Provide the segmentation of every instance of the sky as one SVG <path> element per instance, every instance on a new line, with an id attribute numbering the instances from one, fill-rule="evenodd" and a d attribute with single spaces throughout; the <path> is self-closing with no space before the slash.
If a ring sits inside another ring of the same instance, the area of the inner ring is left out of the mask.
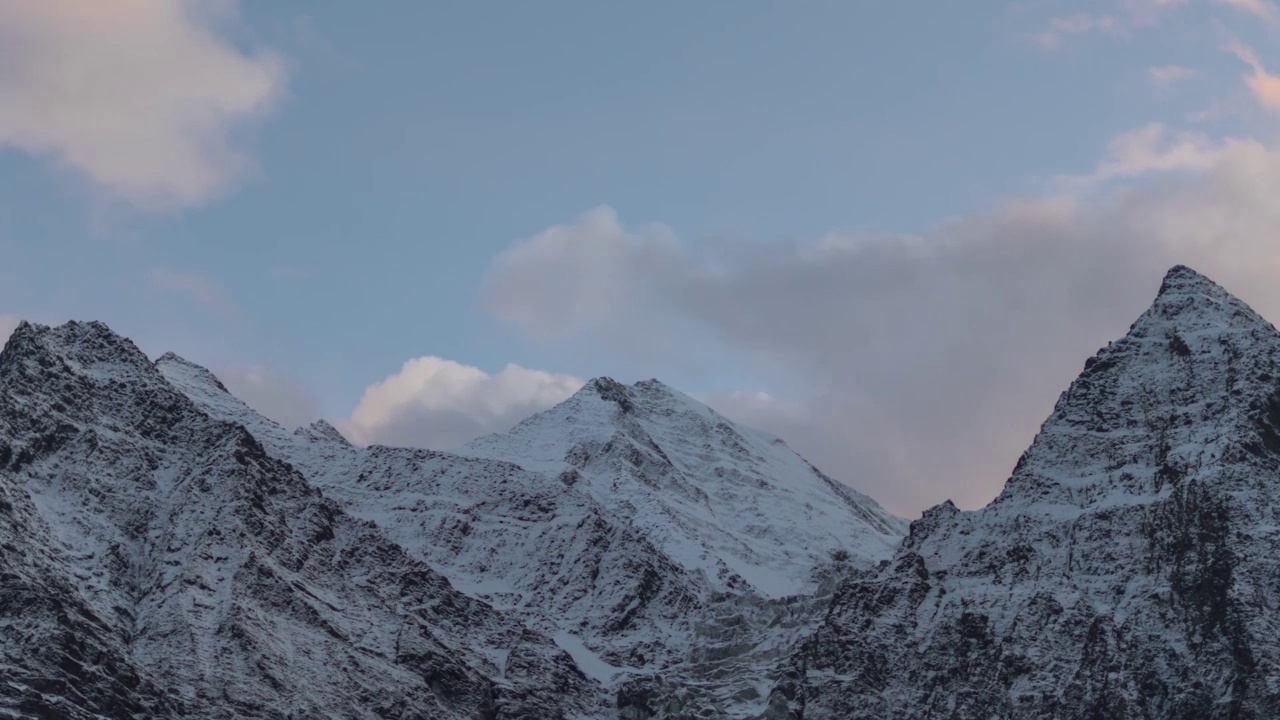
<path id="1" fill-rule="evenodd" d="M 355 441 L 450 449 L 561 401 L 592 376 L 663 380 L 737 420 L 779 435 L 819 467 L 908 518 L 948 498 L 969 510 L 994 498 L 1059 395 L 1097 349 L 1122 334 L 1151 301 L 1167 268 L 1182 262 L 1206 273 L 1274 320 L 1280 313 L 1280 7 L 1270 0 L 1161 0 L 909 2 L 593 2 L 353 3 L 334 0 L 0 0 L 0 337 L 20 321 L 103 320 L 154 357 L 171 350 L 213 369 L 242 400 L 289 427 L 326 417 Z"/>

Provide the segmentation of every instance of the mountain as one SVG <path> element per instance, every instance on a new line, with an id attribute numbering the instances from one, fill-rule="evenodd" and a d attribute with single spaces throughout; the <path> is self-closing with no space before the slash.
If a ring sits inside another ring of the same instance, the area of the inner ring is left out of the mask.
<path id="1" fill-rule="evenodd" d="M 819 624 L 840 582 L 889 558 L 906 525 L 870 500 L 821 474 L 777 439 L 736 425 L 655 380 L 628 386 L 599 378 L 562 405 L 455 454 L 383 446 L 355 447 L 324 421 L 291 432 L 262 417 L 229 393 L 211 372 L 170 353 L 153 361 L 101 323 L 71 323 L 54 328 L 23 323 L 0 356 L 0 716 L 61 718 L 589 718 L 646 717 L 656 707 L 676 714 L 743 718 L 758 715 L 794 647 Z"/>
<path id="2" fill-rule="evenodd" d="M 1280 333 L 1239 300 L 1189 268 L 1175 267 L 1167 274 L 1153 304 L 1121 339 L 1100 350 L 1061 398 L 997 499 L 979 511 L 961 512 L 946 502 L 913 523 L 903 545 L 881 571 L 852 579 L 842 587 L 822 625 L 792 656 L 785 678 L 771 690 L 769 718 L 1078 719 L 1082 720 L 1280 718 L 1280 366 Z"/>
<path id="3" fill-rule="evenodd" d="M 452 453 L 351 444 L 326 422 L 288 431 L 247 408 L 206 370 L 169 353 L 154 362 L 101 324 L 21 325 L 0 356 L 0 716 L 61 718 L 495 718 L 989 720 L 1248 720 L 1280 715 L 1280 333 L 1237 298 L 1189 268 L 1175 266 L 1130 332 L 1088 359 L 991 505 L 968 513 L 944 502 L 905 527 L 871 500 L 821 474 L 776 438 L 739 426 L 656 380 L 625 385 L 600 377 L 563 404 Z"/>
<path id="4" fill-rule="evenodd" d="M 601 691 L 552 640 L 452 587 L 445 577 L 401 548 L 372 523 L 350 516 L 286 462 L 272 456 L 244 426 L 212 418 L 176 389 L 139 349 L 98 323 L 71 323 L 55 329 L 20 324 L 0 356 L 0 676 L 0 715 L 54 718 L 549 718 L 600 717 L 606 712 Z"/>
<path id="5" fill-rule="evenodd" d="M 765 597 L 785 597 L 813 588 L 812 571 L 838 554 L 866 567 L 888 556 L 906 529 L 906 522 L 888 513 L 869 498 L 827 477 L 789 448 L 781 439 L 732 423 L 708 407 L 654 379 L 627 386 L 607 378 L 594 379 L 566 402 L 523 421 L 507 433 L 483 437 L 461 448 L 459 454 L 514 462 L 578 488 L 614 515 L 625 516 L 686 570 L 702 574 L 718 591 L 749 590 Z"/>
<path id="6" fill-rule="evenodd" d="M 446 575 L 454 586 L 518 619 L 532 630 L 550 635 L 574 657 L 582 671 L 611 690 L 620 709 L 657 694 L 687 696 L 681 703 L 743 718 L 763 709 L 762 703 L 785 651 L 819 621 L 838 579 L 887 559 L 907 526 L 868 498 L 825 476 L 775 438 L 731 423 L 702 404 L 653 380 L 626 386 L 606 378 L 593 380 L 568 401 L 524 421 L 509 433 L 481 438 L 456 454 L 379 446 L 355 448 L 324 422 L 291 433 L 254 412 L 228 392 L 208 371 L 169 353 L 156 362 L 162 374 L 211 416 L 246 427 L 272 455 L 287 461 L 355 517 L 372 521 L 411 555 Z"/>

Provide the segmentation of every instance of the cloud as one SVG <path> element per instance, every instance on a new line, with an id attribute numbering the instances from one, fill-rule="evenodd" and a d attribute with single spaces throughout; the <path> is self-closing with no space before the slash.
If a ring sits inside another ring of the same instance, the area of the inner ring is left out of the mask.
<path id="1" fill-rule="evenodd" d="M 1083 176 L 1064 176 L 1057 178 L 1058 186 L 1068 193 L 1084 193 L 1092 191 L 1109 182 L 1119 180 L 1132 180 L 1148 176 L 1173 173 L 1202 173 L 1219 165 L 1232 155 L 1266 153 L 1265 147 L 1257 141 L 1247 138 L 1229 138 L 1217 140 L 1203 133 L 1172 130 L 1162 123 L 1155 122 L 1117 136 L 1108 143 L 1106 154 L 1090 174 Z"/>
<path id="2" fill-rule="evenodd" d="M 1059 49 L 1068 37 L 1093 32 L 1102 32 L 1110 34 L 1117 34 L 1123 31 L 1123 24 L 1120 19 L 1112 15 L 1092 15 L 1085 12 L 1070 16 L 1054 17 L 1049 22 L 1049 27 L 1045 30 L 1031 35 L 1031 40 L 1046 50 Z"/>
<path id="3" fill-rule="evenodd" d="M 1265 0 L 1214 0 L 1215 3 L 1234 7 L 1250 14 L 1269 23 L 1274 23 L 1280 20 L 1280 11 L 1275 3 Z"/>
<path id="4" fill-rule="evenodd" d="M 215 373 L 231 393 L 262 415 L 290 429 L 309 424 L 321 417 L 319 398 L 287 377 L 274 373 L 257 365 L 230 365 L 216 368 Z"/>
<path id="5" fill-rule="evenodd" d="M 367 388 L 358 406 L 340 429 L 356 443 L 425 447 L 435 449 L 452 449 L 482 435 L 507 430 L 529 415 L 548 408 L 568 398 L 582 386 L 583 381 L 578 378 L 508 365 L 501 372 L 489 374 L 477 368 L 432 356 L 426 356 L 407 361 L 399 372 Z"/>
<path id="6" fill-rule="evenodd" d="M 1148 78 L 1153 85 L 1159 88 L 1167 88 L 1184 81 L 1194 78 L 1197 74 L 1194 69 L 1178 65 L 1163 65 L 1148 68 Z"/>
<path id="7" fill-rule="evenodd" d="M 1251 66 L 1253 73 L 1245 77 L 1245 81 L 1256 102 L 1263 107 L 1271 111 L 1280 113 L 1280 77 L 1268 73 L 1252 48 L 1238 42 L 1232 42 L 1225 46 L 1227 50 L 1235 55 L 1243 62 Z"/>
<path id="8" fill-rule="evenodd" d="M 544 339 L 556 339 L 600 324 L 616 314 L 619 302 L 625 302 L 633 292 L 632 280 L 641 275 L 657 275 L 646 271 L 679 256 L 681 250 L 674 232 L 662 225 L 652 225 L 627 231 L 622 228 L 612 207 L 600 206 L 584 213 L 569 224 L 553 227 L 533 237 L 518 241 L 497 257 L 484 278 L 482 294 L 487 300 L 487 307 L 502 319 L 518 325 L 531 335 Z M 506 278 L 510 269 L 518 269 L 525 282 L 518 288 L 508 288 Z"/>
<path id="9" fill-rule="evenodd" d="M 1098 347 L 1119 336 L 1152 299 L 1164 270 L 1180 261 L 1207 272 L 1273 318 L 1280 318 L 1280 294 L 1273 289 L 1280 272 L 1280 155 L 1250 140 L 1204 146 L 1197 138 L 1150 145 L 1154 130 L 1141 131 L 1119 144 L 1105 172 L 1119 178 L 1146 171 L 1142 185 L 1120 183 L 1093 199 L 1065 198 L 1011 202 L 997 212 L 965 218 L 911 238 L 836 233 L 820 239 L 770 244 L 730 243 L 714 249 L 626 230 L 604 209 L 591 215 L 611 222 L 573 221 L 516 244 L 520 252 L 499 257 L 484 302 L 494 313 L 527 332 L 568 339 L 630 355 L 647 342 L 645 334 L 610 334 L 610 327 L 622 317 L 687 329 L 685 352 L 708 345 L 779 387 L 798 388 L 778 411 L 778 404 L 742 396 L 722 398 L 726 412 L 781 435 L 816 464 L 906 514 L 950 497 L 969 508 L 991 499 L 1061 392 Z M 558 278 L 560 297 L 546 292 L 544 272 L 560 262 L 572 269 Z M 617 283 L 599 284 L 597 274 L 614 275 L 629 267 L 630 274 Z M 573 303 L 591 307 L 586 323 Z M 1166 173 L 1181 168 L 1200 169 L 1197 173 Z M 571 246 L 553 239 L 575 237 Z"/>
<path id="10" fill-rule="evenodd" d="M 234 314 L 234 309 L 223 287 L 215 281 L 203 274 L 158 268 L 150 271 L 148 278 L 152 286 L 158 290 L 180 294 L 211 312 L 225 318 Z"/>
<path id="11" fill-rule="evenodd" d="M 244 51 L 218 32 L 235 21 L 234 2 L 197 3 L 171 0 L 22 0 L 0 3 L 0 145 L 52 159 L 108 196 L 151 209 L 172 209 L 199 205 L 227 191 L 253 164 L 235 138 L 236 129 L 268 112 L 282 94 L 286 75 L 280 57 L 264 49 Z"/>

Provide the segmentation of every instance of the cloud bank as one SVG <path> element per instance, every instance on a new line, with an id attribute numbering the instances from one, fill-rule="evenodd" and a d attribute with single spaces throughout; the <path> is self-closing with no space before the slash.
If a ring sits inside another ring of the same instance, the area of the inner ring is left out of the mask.
<path id="1" fill-rule="evenodd" d="M 224 31 L 235 22 L 234 3 L 221 0 L 209 4 L 169 0 L 20 0 L 0 3 L 0 145 L 50 159 L 87 180 L 92 187 L 110 197 L 152 209 L 171 209 L 199 205 L 225 192 L 253 164 L 235 139 L 235 130 L 270 110 L 283 91 L 285 75 L 282 59 L 264 48 L 245 51 L 231 42 Z"/>
<path id="2" fill-rule="evenodd" d="M 534 338 L 610 344 L 619 353 L 633 352 L 645 335 L 609 333 L 609 327 L 634 322 L 696 329 L 689 343 L 717 342 L 727 357 L 740 357 L 778 385 L 807 388 L 805 396 L 786 400 L 747 393 L 707 398 L 724 413 L 781 435 L 817 464 L 907 515 L 950 497 L 967 508 L 982 505 L 996 493 L 1057 397 L 1096 349 L 1120 335 L 1151 300 L 1167 267 L 1182 262 L 1207 272 L 1272 318 L 1280 318 L 1280 211 L 1273 199 L 1280 190 L 1280 156 L 1256 141 L 1213 141 L 1144 127 L 1114 145 L 1096 173 L 1108 180 L 1141 177 L 1141 185 L 1107 185 L 1102 196 L 1088 202 L 1069 197 L 1013 202 L 995 213 L 961 219 L 914 238 L 837 233 L 811 241 L 707 246 L 678 240 L 670 229 L 629 230 L 607 206 L 514 244 L 491 265 L 482 300 L 491 312 Z"/>

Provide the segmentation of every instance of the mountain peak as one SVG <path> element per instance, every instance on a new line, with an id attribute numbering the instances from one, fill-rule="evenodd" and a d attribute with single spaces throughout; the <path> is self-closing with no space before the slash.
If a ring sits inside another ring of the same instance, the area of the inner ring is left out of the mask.
<path id="1" fill-rule="evenodd" d="M 1214 328 L 1239 327 L 1250 324 L 1270 328 L 1270 324 L 1241 300 L 1207 277 L 1184 265 L 1175 265 L 1166 273 L 1151 307 L 1134 325 L 1131 331 L 1156 330 L 1167 332 L 1196 332 Z"/>
<path id="2" fill-rule="evenodd" d="M 1031 446 L 1021 458 L 997 503 L 1017 497 L 1029 503 L 1050 497 L 1073 504 L 1144 502 L 1167 491 L 1169 484 L 1196 473 L 1205 478 L 1219 478 L 1225 464 L 1280 461 L 1280 397 L 1273 380 L 1279 372 L 1280 332 L 1243 302 L 1201 274 L 1180 264 L 1167 272 L 1156 299 L 1123 337 L 1107 345 L 1085 363 L 1084 370 L 1062 395 Z"/>
<path id="3" fill-rule="evenodd" d="M 205 383 L 213 386 L 225 393 L 231 394 L 228 390 L 214 374 L 206 368 L 188 360 L 172 352 L 167 352 L 154 362 L 163 372 L 167 366 L 180 368 L 187 373 L 198 377 Z M 167 377 L 173 373 L 165 373 Z"/>
<path id="4" fill-rule="evenodd" d="M 150 365 L 149 359 L 132 341 L 114 332 L 111 328 L 101 321 L 72 321 L 53 327 L 24 321 L 17 326 L 4 347 L 3 358 L 11 362 L 16 358 L 43 356 L 47 359 L 39 362 L 43 365 L 47 364 L 49 356 L 83 365 L 89 365 L 106 362 L 127 365 Z"/>
<path id="5" fill-rule="evenodd" d="M 576 396 L 594 396 L 610 402 L 616 403 L 624 413 L 634 412 L 633 393 L 629 387 L 609 377 L 602 376 L 593 379 L 586 383 Z"/>
<path id="6" fill-rule="evenodd" d="M 327 421 L 321 419 L 314 422 L 310 426 L 301 427 L 294 431 L 294 435 L 310 439 L 323 440 L 334 442 L 349 446 L 350 442 L 346 438 L 339 430 Z"/>

